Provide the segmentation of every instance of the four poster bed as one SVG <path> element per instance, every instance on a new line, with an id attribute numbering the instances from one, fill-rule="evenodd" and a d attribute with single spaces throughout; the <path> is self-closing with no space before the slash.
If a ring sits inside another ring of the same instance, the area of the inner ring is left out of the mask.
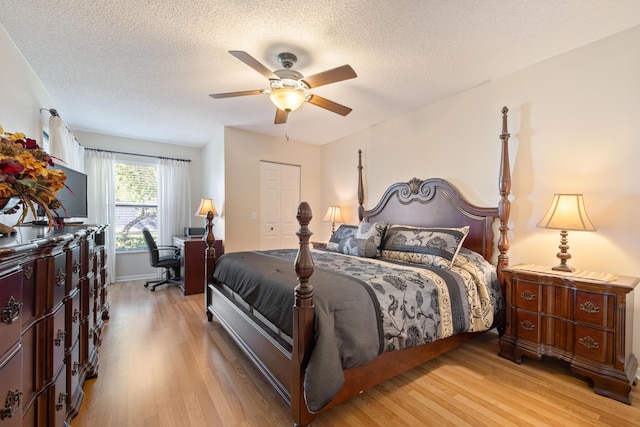
<path id="1" fill-rule="evenodd" d="M 298 250 L 228 253 L 215 261 L 212 214 L 208 216 L 206 312 L 210 322 L 214 316 L 290 407 L 294 424 L 300 426 L 309 425 L 317 413 L 427 361 L 494 327 L 504 329 L 504 308 L 501 269 L 508 266 L 508 232 L 510 180 L 508 150 L 507 107 L 502 110 L 501 155 L 499 177 L 499 201 L 497 207 L 476 207 L 467 202 L 453 185 L 441 179 L 413 180 L 392 185 L 373 209 L 365 210 L 364 205 L 361 152 L 358 167 L 359 226 L 339 226 L 326 250 L 311 250 L 309 224 L 313 214 L 307 202 L 300 203 L 297 215 L 300 225 Z M 497 262 L 491 266 L 495 246 L 498 250 Z M 496 220 L 500 222 L 495 234 L 493 225 Z"/>

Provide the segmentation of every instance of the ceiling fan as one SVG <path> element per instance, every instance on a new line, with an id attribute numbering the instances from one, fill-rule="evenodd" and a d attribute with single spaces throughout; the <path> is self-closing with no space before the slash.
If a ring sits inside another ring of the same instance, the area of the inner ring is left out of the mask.
<path id="1" fill-rule="evenodd" d="M 213 94 L 209 95 L 215 99 L 260 94 L 267 94 L 277 108 L 274 123 L 279 124 L 286 123 L 288 114 L 298 108 L 305 102 L 312 104 L 344 116 L 350 113 L 353 109 L 308 92 L 312 88 L 358 77 L 356 73 L 348 64 L 306 77 L 292 68 L 298 59 L 294 54 L 286 52 L 281 53 L 276 57 L 283 68 L 275 71 L 270 70 L 246 52 L 242 51 L 229 51 L 229 53 L 269 79 L 270 89 L 263 89 Z"/>

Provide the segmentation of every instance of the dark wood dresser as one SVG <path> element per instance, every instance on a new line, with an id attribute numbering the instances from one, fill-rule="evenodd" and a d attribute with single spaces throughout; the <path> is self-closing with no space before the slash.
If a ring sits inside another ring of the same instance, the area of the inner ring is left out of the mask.
<path id="1" fill-rule="evenodd" d="M 46 227 L 17 227 L 17 235 L 0 237 L 0 308 L 2 312 L 0 322 L 0 426 L 66 426 L 77 413 L 84 396 L 82 387 L 86 379 L 95 377 L 98 373 L 98 349 L 104 321 L 108 317 L 106 259 L 103 243 L 105 226 L 68 226 L 48 232 Z"/>
<path id="2" fill-rule="evenodd" d="M 612 277 L 607 281 L 580 278 L 569 275 L 527 270 L 515 267 L 504 270 L 507 312 L 507 321 L 505 333 L 500 339 L 500 355 L 521 364 L 523 355 L 539 359 L 543 356 L 552 356 L 569 362 L 574 372 L 592 379 L 595 392 L 628 404 L 631 403 L 631 387 L 636 381 L 637 360 L 632 351 L 633 327 L 633 291 L 640 279 L 627 276 Z"/>

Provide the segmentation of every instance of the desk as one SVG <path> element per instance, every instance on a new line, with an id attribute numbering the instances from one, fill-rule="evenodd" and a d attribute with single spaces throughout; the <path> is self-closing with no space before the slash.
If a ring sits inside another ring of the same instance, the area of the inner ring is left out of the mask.
<path id="1" fill-rule="evenodd" d="M 184 295 L 190 295 L 204 292 L 205 285 L 204 281 L 205 273 L 205 259 L 206 243 L 201 237 L 173 236 L 173 245 L 179 247 L 181 252 L 181 257 L 180 278 L 182 283 L 181 287 Z M 216 240 L 214 246 L 216 253 L 216 259 L 224 253 L 222 242 L 221 240 Z"/>

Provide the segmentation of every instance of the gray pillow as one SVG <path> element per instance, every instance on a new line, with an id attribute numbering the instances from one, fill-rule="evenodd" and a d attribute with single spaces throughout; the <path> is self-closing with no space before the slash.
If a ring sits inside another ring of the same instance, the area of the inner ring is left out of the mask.
<path id="1" fill-rule="evenodd" d="M 339 252 L 343 252 L 344 242 L 349 238 L 355 236 L 358 229 L 358 227 L 354 225 L 341 224 L 332 236 L 327 244 L 327 250 Z"/>
<path id="2" fill-rule="evenodd" d="M 364 239 L 360 239 L 353 237 L 351 237 L 346 239 L 343 246 L 343 253 L 348 255 L 352 255 L 362 257 L 374 258 L 377 253 L 377 248 L 375 244 L 370 240 Z"/>

